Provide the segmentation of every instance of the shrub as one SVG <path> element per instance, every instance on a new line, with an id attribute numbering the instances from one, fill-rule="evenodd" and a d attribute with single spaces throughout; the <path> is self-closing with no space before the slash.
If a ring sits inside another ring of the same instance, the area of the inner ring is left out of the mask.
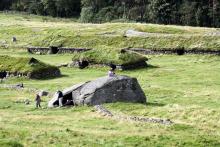
<path id="1" fill-rule="evenodd" d="M 101 23 L 104 22 L 108 22 L 118 18 L 116 11 L 117 10 L 113 7 L 106 7 L 102 9 L 101 9 L 96 16 L 97 22 Z"/>

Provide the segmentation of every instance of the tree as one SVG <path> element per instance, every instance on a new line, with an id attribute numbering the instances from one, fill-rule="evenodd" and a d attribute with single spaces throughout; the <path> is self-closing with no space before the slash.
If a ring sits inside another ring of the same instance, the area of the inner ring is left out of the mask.
<path id="1" fill-rule="evenodd" d="M 171 21 L 171 14 L 172 8 L 171 4 L 169 0 L 151 0 L 148 7 L 149 13 L 149 19 L 151 22 L 158 23 L 162 23 L 169 24 Z"/>
<path id="2" fill-rule="evenodd" d="M 58 16 L 57 12 L 57 8 L 56 5 L 55 0 L 42 0 L 42 2 L 44 6 L 44 10 L 46 13 L 46 14 L 54 17 Z"/>
<path id="3" fill-rule="evenodd" d="M 0 0 L 0 11 L 5 10 L 9 10 L 12 4 L 12 0 Z"/>
<path id="4" fill-rule="evenodd" d="M 196 22 L 195 13 L 197 9 L 196 8 L 196 2 L 190 2 L 187 0 L 183 2 L 180 8 L 181 18 L 180 17 L 181 24 L 186 25 L 196 26 Z"/>
<path id="5" fill-rule="evenodd" d="M 35 14 L 40 15 L 47 15 L 55 17 L 75 17 L 80 16 L 80 20 L 83 22 L 87 22 L 100 23 L 122 18 L 128 20 L 144 22 L 164 24 L 175 24 L 184 25 L 201 26 L 216 27 L 220 27 L 220 0 L 0 0 L 0 10 L 7 10 L 24 11 Z"/>
<path id="6" fill-rule="evenodd" d="M 105 7 L 103 8 L 97 13 L 96 18 L 96 22 L 102 23 L 103 22 L 108 22 L 118 18 L 118 16 L 114 7 L 110 6 L 109 7 Z"/>
<path id="7" fill-rule="evenodd" d="M 67 17 L 78 16 L 80 14 L 81 8 L 81 1 L 79 0 L 58 0 L 56 1 L 57 13 L 59 17 Z"/>
<path id="8" fill-rule="evenodd" d="M 220 1 L 218 0 L 209 0 L 210 12 L 210 16 L 212 20 L 212 26 L 215 27 L 220 27 Z"/>

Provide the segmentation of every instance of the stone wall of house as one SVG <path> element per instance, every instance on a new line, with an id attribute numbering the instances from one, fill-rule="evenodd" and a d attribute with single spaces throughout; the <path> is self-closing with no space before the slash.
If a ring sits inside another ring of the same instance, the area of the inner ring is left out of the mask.
<path id="1" fill-rule="evenodd" d="M 147 67 L 148 65 L 146 61 L 142 61 L 134 63 L 123 65 L 115 65 L 116 67 L 116 69 L 121 70 L 126 70 L 135 69 Z M 70 67 L 76 67 L 82 69 L 88 66 L 99 67 L 107 67 L 110 65 L 106 64 L 96 64 L 87 62 L 89 63 L 85 66 L 82 66 L 85 64 L 80 64 L 80 62 L 78 61 L 74 61 L 70 63 L 66 66 Z M 63 65 L 65 66 L 67 65 Z"/>
<path id="2" fill-rule="evenodd" d="M 26 77 L 32 79 L 39 79 L 46 78 L 57 77 L 61 76 L 61 73 L 59 69 L 58 68 L 56 69 L 47 69 L 43 71 L 33 72 L 26 73 L 18 72 L 7 72 L 6 78 L 11 77 Z"/>
<path id="3" fill-rule="evenodd" d="M 197 48 L 193 49 L 186 49 L 182 48 L 170 49 L 165 48 L 159 49 L 152 49 L 136 48 L 126 48 L 128 49 L 124 49 L 122 50 L 128 51 L 132 51 L 140 53 L 146 55 L 163 54 L 175 54 L 179 55 L 190 54 L 205 54 L 216 55 L 220 55 L 220 50 L 206 50 Z"/>
<path id="4" fill-rule="evenodd" d="M 90 50 L 92 49 L 80 48 L 69 48 L 53 47 L 29 47 L 28 49 L 27 47 L 27 51 L 30 53 L 35 54 L 62 54 L 66 53 L 69 54 L 76 53 L 85 52 Z"/>

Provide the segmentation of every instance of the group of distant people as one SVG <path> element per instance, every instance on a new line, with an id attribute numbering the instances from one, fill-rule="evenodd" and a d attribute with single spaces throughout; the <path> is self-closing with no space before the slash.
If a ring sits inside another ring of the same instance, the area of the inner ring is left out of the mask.
<path id="1" fill-rule="evenodd" d="M 65 106 L 68 105 L 73 105 L 73 100 L 66 100 L 64 105 L 63 95 L 62 91 L 58 90 L 56 93 L 58 96 L 58 103 L 59 107 L 61 107 L 65 105 Z M 39 93 L 37 93 L 35 97 L 36 107 L 37 108 L 41 108 L 41 94 Z M 110 70 L 108 72 L 108 77 L 114 77 L 116 75 L 115 72 L 116 66 L 112 64 L 110 66 Z M 2 83 L 3 79 L 7 78 L 7 72 L 5 71 L 1 72 L 0 73 L 0 79 Z M 22 82 L 22 86 L 23 88 L 23 84 Z"/>
<path id="2" fill-rule="evenodd" d="M 64 95 L 63 95 L 62 91 L 58 90 L 56 93 L 56 94 L 58 98 L 58 103 L 59 107 L 67 106 L 69 105 L 73 105 L 73 103 L 74 105 L 73 100 L 66 100 L 64 105 L 64 98 L 63 100 Z M 114 77 L 116 76 L 115 72 L 116 66 L 114 64 L 110 64 L 110 70 L 108 72 L 108 77 Z M 36 104 L 36 108 L 41 108 L 41 104 L 40 106 L 41 100 L 41 95 L 38 93 L 37 93 L 35 98 Z"/>
<path id="3" fill-rule="evenodd" d="M 64 95 L 63 97 L 63 92 L 59 90 L 55 93 L 57 95 L 58 99 L 58 106 L 61 107 L 66 106 L 73 105 L 73 100 L 66 100 L 64 104 L 64 98 L 63 100 Z M 40 104 L 42 100 L 41 99 L 41 95 L 38 93 L 37 92 L 35 99 L 36 104 L 36 108 L 41 108 L 41 104 Z"/>

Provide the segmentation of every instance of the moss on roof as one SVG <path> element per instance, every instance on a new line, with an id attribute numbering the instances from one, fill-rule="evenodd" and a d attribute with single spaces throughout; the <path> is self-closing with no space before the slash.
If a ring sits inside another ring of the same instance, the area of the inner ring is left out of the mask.
<path id="1" fill-rule="evenodd" d="M 112 63 L 118 65 L 125 65 L 139 62 L 143 61 L 147 61 L 147 58 L 144 56 L 136 53 L 130 52 L 121 52 L 120 50 L 104 49 L 95 49 L 90 51 L 78 54 L 74 54 L 73 59 L 73 61 L 80 60 L 86 60 L 92 63 L 97 64 L 107 64 Z"/>
<path id="2" fill-rule="evenodd" d="M 49 65 L 35 59 L 36 58 L 16 57 L 4 56 L 0 56 L 0 71 L 16 72 L 25 73 L 39 72 L 44 71 L 48 69 L 49 70 L 57 70 L 58 68 L 54 66 Z"/>

